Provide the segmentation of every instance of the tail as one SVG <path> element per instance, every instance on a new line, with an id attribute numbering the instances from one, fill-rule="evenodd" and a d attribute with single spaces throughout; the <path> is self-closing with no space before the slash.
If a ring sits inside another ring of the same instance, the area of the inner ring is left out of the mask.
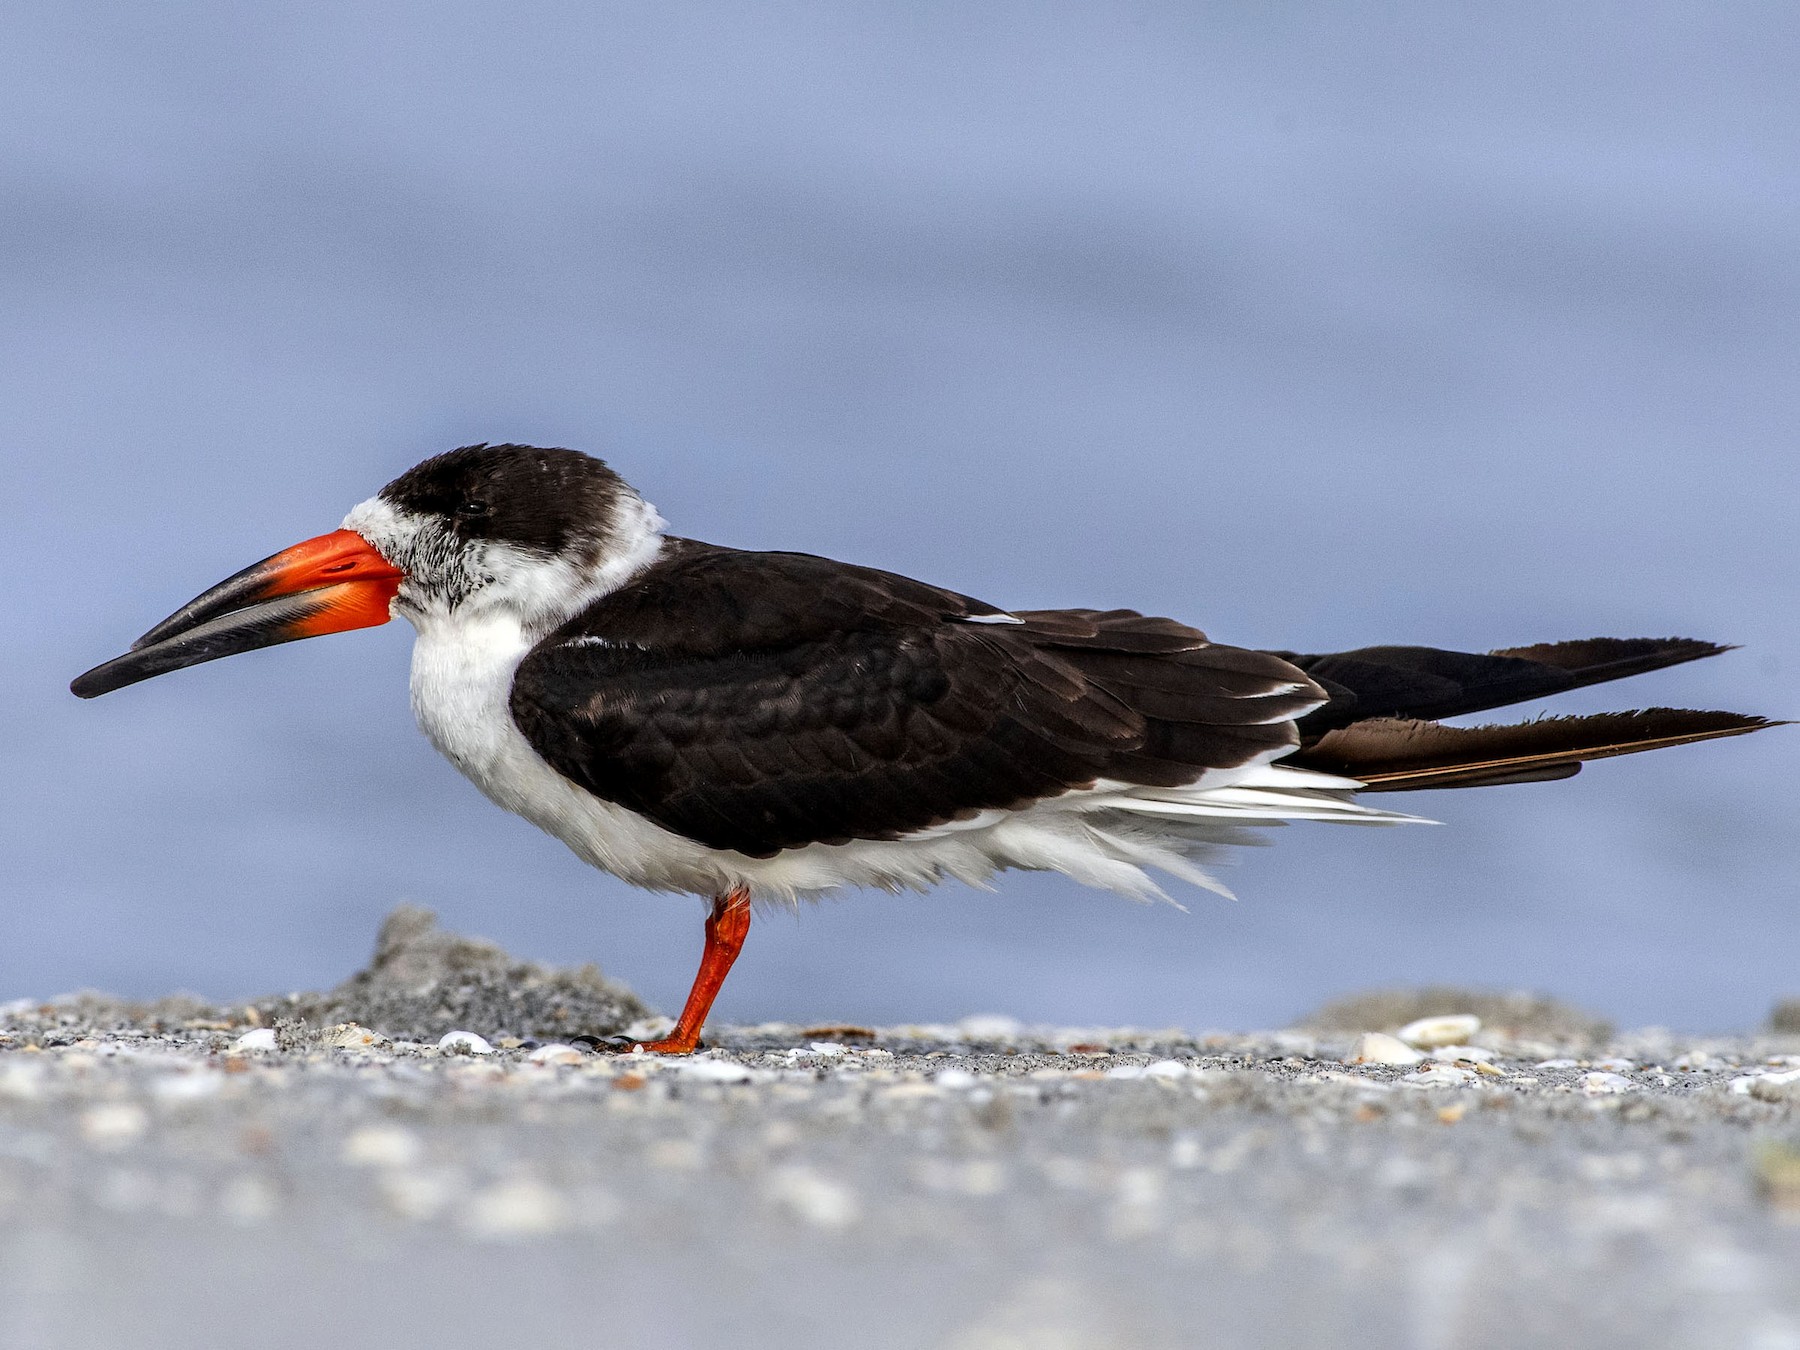
<path id="1" fill-rule="evenodd" d="M 1412 647 L 1377 647 L 1324 655 L 1280 653 L 1325 689 L 1330 701 L 1298 721 L 1303 745 L 1282 763 L 1357 780 L 1369 791 L 1484 786 L 1570 777 L 1585 761 L 1751 732 L 1780 723 L 1737 713 L 1658 708 L 1466 728 L 1440 725 L 1438 719 L 1488 710 L 1719 654 L 1730 647 L 1688 639 L 1596 639 L 1499 650 L 1485 655 Z"/>

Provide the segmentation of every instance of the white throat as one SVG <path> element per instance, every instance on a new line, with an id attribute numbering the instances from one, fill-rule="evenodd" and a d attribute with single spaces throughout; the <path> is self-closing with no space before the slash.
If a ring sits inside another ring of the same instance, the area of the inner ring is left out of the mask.
<path id="1" fill-rule="evenodd" d="M 509 704 L 513 678 L 520 661 L 546 634 L 602 597 L 616 591 L 655 562 L 665 547 L 663 518 L 647 502 L 627 491 L 615 503 L 603 555 L 585 564 L 563 557 L 547 558 L 503 544 L 486 543 L 468 565 L 479 569 L 483 584 L 458 605 L 435 602 L 428 587 L 405 587 L 393 608 L 417 629 L 411 669 L 411 704 L 419 726 L 433 745 L 500 806 L 529 815 L 514 773 L 524 757 L 537 758 L 512 721 Z M 352 511 L 345 526 L 364 534 L 390 557 L 403 557 L 422 523 L 375 498 Z"/>

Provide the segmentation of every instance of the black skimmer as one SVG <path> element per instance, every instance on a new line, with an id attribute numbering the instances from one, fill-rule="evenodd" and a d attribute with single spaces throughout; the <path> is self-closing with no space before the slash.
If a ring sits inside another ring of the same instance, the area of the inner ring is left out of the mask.
<path id="1" fill-rule="evenodd" d="M 643 1050 L 688 1053 L 749 929 L 752 901 L 790 902 L 847 887 L 921 888 L 948 877 L 979 884 L 1004 868 L 1051 870 L 1141 899 L 1162 894 L 1146 869 L 1221 890 L 1200 865 L 1210 851 L 1291 819 L 1379 825 L 1415 819 L 1363 804 L 1358 793 L 1527 782 L 1572 776 L 1586 760 L 1748 732 L 1774 723 L 1736 713 L 1655 709 L 1467 728 L 1439 721 L 1714 655 L 1725 647 L 1688 639 L 1589 639 L 1470 654 L 1394 645 L 1319 656 L 1221 646 L 1186 624 L 1125 610 L 1008 610 L 906 577 L 804 554 L 737 550 L 668 535 L 657 512 L 601 461 L 567 449 L 475 444 L 423 461 L 351 511 L 340 528 L 249 567 L 181 607 L 120 656 L 73 681 L 82 698 L 233 653 L 404 617 L 415 626 L 411 704 L 429 740 L 491 799 L 560 839 L 585 860 L 640 887 L 709 897 L 703 962 L 674 1031 Z"/>

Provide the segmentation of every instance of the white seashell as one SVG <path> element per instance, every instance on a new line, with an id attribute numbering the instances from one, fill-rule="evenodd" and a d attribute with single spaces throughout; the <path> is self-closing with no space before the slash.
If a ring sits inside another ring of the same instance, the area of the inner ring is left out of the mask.
<path id="1" fill-rule="evenodd" d="M 1146 1066 L 1142 1072 L 1144 1077 L 1155 1079 L 1181 1079 L 1189 1076 L 1189 1068 L 1178 1061 L 1165 1059 Z"/>
<path id="2" fill-rule="evenodd" d="M 390 1043 L 386 1037 L 352 1022 L 329 1027 L 320 1033 L 319 1043 L 322 1047 L 356 1051 L 368 1051 L 386 1048 Z"/>
<path id="3" fill-rule="evenodd" d="M 541 1046 L 530 1053 L 527 1057 L 529 1063 L 561 1065 L 578 1064 L 589 1058 L 574 1046 L 562 1043 L 549 1043 Z"/>
<path id="4" fill-rule="evenodd" d="M 445 1052 L 461 1052 L 477 1055 L 485 1055 L 494 1053 L 493 1048 L 483 1037 L 468 1031 L 454 1030 L 445 1034 L 436 1045 L 439 1050 Z"/>
<path id="5" fill-rule="evenodd" d="M 821 1058 L 834 1059 L 843 1057 L 846 1053 L 846 1047 L 839 1043 L 833 1042 L 812 1042 L 808 1048 L 809 1052 Z"/>
<path id="6" fill-rule="evenodd" d="M 976 1075 L 966 1070 L 955 1068 L 948 1068 L 937 1073 L 932 1081 L 940 1088 L 951 1089 L 965 1089 L 975 1087 L 979 1080 Z"/>
<path id="7" fill-rule="evenodd" d="M 1491 1062 L 1497 1057 L 1496 1052 L 1477 1046 L 1459 1044 L 1433 1048 L 1431 1058 L 1450 1063 L 1460 1061 L 1477 1062 Z"/>
<path id="8" fill-rule="evenodd" d="M 241 1052 L 274 1051 L 278 1048 L 276 1033 L 273 1028 L 264 1027 L 252 1030 L 241 1035 L 233 1042 L 233 1049 Z"/>
<path id="9" fill-rule="evenodd" d="M 1372 1032 L 1361 1035 L 1343 1063 L 1351 1064 L 1415 1065 L 1423 1060 L 1424 1056 L 1394 1036 L 1378 1032 Z"/>
<path id="10" fill-rule="evenodd" d="M 1473 1072 L 1452 1066 L 1434 1064 L 1406 1076 L 1399 1081 L 1405 1084 L 1422 1088 L 1445 1087 L 1460 1087 L 1474 1082 L 1476 1077 Z"/>
<path id="11" fill-rule="evenodd" d="M 1398 1039 L 1416 1048 L 1430 1049 L 1442 1046 L 1465 1044 L 1480 1030 L 1481 1020 L 1472 1014 L 1456 1014 L 1423 1018 L 1407 1024 L 1396 1033 Z"/>

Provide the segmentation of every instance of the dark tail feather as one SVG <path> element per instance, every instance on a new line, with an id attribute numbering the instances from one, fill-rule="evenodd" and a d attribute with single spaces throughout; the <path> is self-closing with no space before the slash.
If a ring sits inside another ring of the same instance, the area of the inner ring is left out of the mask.
<path id="1" fill-rule="evenodd" d="M 1751 732 L 1777 723 L 1758 717 L 1725 712 L 1654 708 L 1637 711 L 1542 719 L 1518 724 L 1462 728 L 1413 719 L 1379 718 L 1336 729 L 1286 759 L 1284 763 L 1359 780 L 1370 792 L 1484 786 L 1572 777 L 1586 761 Z"/>
<path id="2" fill-rule="evenodd" d="M 1687 638 L 1641 639 L 1593 638 L 1494 650 L 1490 656 L 1528 660 L 1567 672 L 1577 688 L 1665 668 L 1735 650 L 1735 646 Z"/>
<path id="3" fill-rule="evenodd" d="M 1460 653 L 1421 647 L 1387 646 L 1316 655 L 1276 653 L 1305 671 L 1328 692 L 1331 701 L 1298 721 L 1304 743 L 1311 743 L 1337 729 L 1372 718 L 1440 719 L 1480 712 L 1719 654 L 1730 647 L 1691 639 L 1629 639 L 1597 638 L 1498 650 L 1487 654 Z"/>

